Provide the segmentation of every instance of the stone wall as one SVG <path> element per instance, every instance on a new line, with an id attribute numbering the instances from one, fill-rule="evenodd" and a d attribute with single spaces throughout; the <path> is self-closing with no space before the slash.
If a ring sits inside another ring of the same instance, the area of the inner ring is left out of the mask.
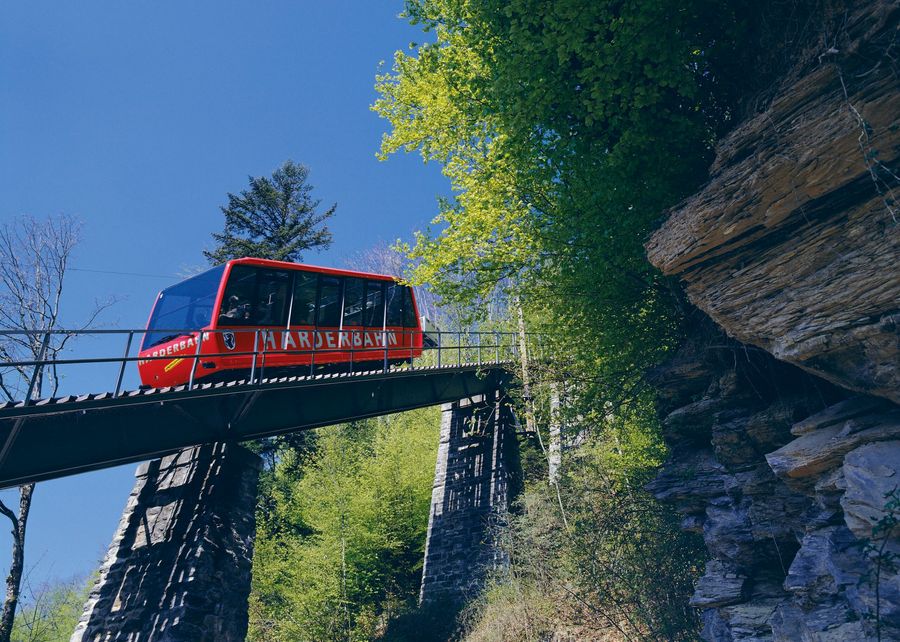
<path id="1" fill-rule="evenodd" d="M 441 431 L 427 536 L 420 599 L 424 603 L 455 603 L 478 591 L 487 572 L 493 567 L 507 563 L 494 542 L 494 528 L 502 524 L 509 501 L 510 482 L 517 463 L 510 411 L 498 392 L 491 398 L 477 397 L 442 406 Z"/>
<path id="2" fill-rule="evenodd" d="M 213 642 L 236 642 L 244 640 L 247 628 L 247 599 L 249 594 L 259 458 L 240 446 L 220 443 L 196 447 L 138 466 L 136 482 L 77 629 L 70 640 L 74 642 Z"/>

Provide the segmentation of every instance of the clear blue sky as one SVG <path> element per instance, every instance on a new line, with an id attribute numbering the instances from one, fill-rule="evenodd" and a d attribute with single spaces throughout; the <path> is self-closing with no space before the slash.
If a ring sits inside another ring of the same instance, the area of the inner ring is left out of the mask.
<path id="1" fill-rule="evenodd" d="M 64 299 L 66 323 L 78 323 L 95 300 L 115 296 L 121 300 L 102 318 L 106 327 L 143 327 L 157 290 L 173 280 L 167 277 L 204 263 L 200 250 L 210 245 L 210 233 L 221 228 L 226 193 L 245 188 L 248 175 L 266 175 L 288 158 L 311 167 L 311 181 L 324 204 L 338 203 L 332 250 L 304 258 L 324 265 L 344 265 L 346 257 L 381 240 L 393 240 L 425 226 L 436 210 L 435 197 L 448 191 L 437 166 L 424 166 L 418 156 L 397 156 L 382 164 L 374 157 L 386 124 L 368 109 L 375 97 L 373 84 L 380 60 L 389 65 L 394 51 L 424 36 L 398 18 L 401 1 L 131 2 L 42 2 L 37 0 L 0 6 L 0 222 L 22 215 L 72 214 L 85 223 L 73 267 L 162 277 L 70 271 Z M 133 482 L 134 465 L 38 484 L 29 527 L 26 562 L 33 582 L 92 571 L 108 545 Z M 69 371 L 64 392 L 109 390 L 108 371 Z M 6 522 L 0 525 L 0 571 L 5 577 L 11 543 Z M 79 350 L 121 350 L 88 341 Z M 17 498 L 6 490 L 0 496 L 9 503 Z"/>

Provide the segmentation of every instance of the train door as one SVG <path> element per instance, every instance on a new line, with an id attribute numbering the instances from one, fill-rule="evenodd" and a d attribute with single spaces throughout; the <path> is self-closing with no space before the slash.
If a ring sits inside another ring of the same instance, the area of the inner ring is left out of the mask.
<path id="1" fill-rule="evenodd" d="M 378 280 L 367 280 L 365 284 L 364 307 L 363 305 L 361 324 L 363 328 L 359 343 L 360 356 L 365 360 L 374 361 L 374 360 L 383 361 L 384 356 L 383 350 L 380 346 L 384 336 L 385 313 L 384 296 L 386 282 Z"/>
<path id="2" fill-rule="evenodd" d="M 360 277 L 345 277 L 341 329 L 342 360 L 347 360 L 355 363 L 361 361 L 384 361 L 383 339 L 384 309 L 384 282 Z"/>
<path id="3" fill-rule="evenodd" d="M 420 354 L 421 342 L 421 334 L 417 332 L 417 321 L 412 297 L 411 288 L 395 283 L 389 283 L 386 290 L 386 320 L 387 340 L 391 350 L 390 359 L 410 359 Z"/>
<path id="4" fill-rule="evenodd" d="M 342 360 L 342 355 L 339 349 L 339 339 L 343 307 L 343 279 L 336 276 L 320 273 L 316 315 L 315 350 L 313 357 L 316 364 L 331 363 Z"/>

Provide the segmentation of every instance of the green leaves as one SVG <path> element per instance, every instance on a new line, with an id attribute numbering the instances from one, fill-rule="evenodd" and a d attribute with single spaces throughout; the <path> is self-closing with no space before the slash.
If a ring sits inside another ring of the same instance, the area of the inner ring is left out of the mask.
<path id="1" fill-rule="evenodd" d="M 272 473 L 276 479 L 267 515 L 258 528 L 251 599 L 250 640 L 371 640 L 379 622 L 416 603 L 430 503 L 439 418 L 437 409 L 429 409 L 319 430 L 316 452 L 300 468 L 289 458 L 279 461 Z"/>
<path id="2" fill-rule="evenodd" d="M 667 207 L 673 206 L 703 180 L 711 157 L 710 142 L 724 123 L 729 97 L 720 90 L 719 74 L 731 66 L 735 15 L 742 7 L 729 8 L 704 0 L 675 4 L 641 0 L 408 0 L 406 12 L 414 23 L 426 25 L 434 38 L 411 53 L 397 52 L 391 72 L 377 77 L 379 97 L 372 108 L 392 124 L 382 143 L 380 157 L 399 151 L 418 151 L 426 161 L 439 161 L 454 190 L 456 198 L 440 203 L 433 232 L 417 233 L 410 255 L 417 262 L 412 281 L 429 284 L 447 301 L 471 306 L 514 289 L 560 340 L 570 376 L 576 368 L 586 380 L 602 379 L 588 396 L 626 398 L 646 367 L 655 364 L 678 339 L 676 307 L 669 286 L 645 260 L 643 243 Z"/>
<path id="3" fill-rule="evenodd" d="M 95 577 L 87 579 L 83 577 L 49 583 L 29 590 L 30 595 L 22 602 L 13 627 L 11 638 L 12 642 L 68 642 L 82 614 L 83 609 Z"/>
<path id="4" fill-rule="evenodd" d="M 644 373 L 667 356 L 680 339 L 679 292 L 646 262 L 643 243 L 665 212 L 705 180 L 714 138 L 727 124 L 731 100 L 720 77 L 735 70 L 735 14 L 746 9 L 741 2 L 725 6 L 705 0 L 670 3 L 642 0 L 406 0 L 411 22 L 426 26 L 434 39 L 411 52 L 396 54 L 392 71 L 377 78 L 378 99 L 372 108 L 392 125 L 381 146 L 381 158 L 399 151 L 418 151 L 424 160 L 440 162 L 456 197 L 440 203 L 433 231 L 417 234 L 409 255 L 416 261 L 413 282 L 426 282 L 447 301 L 469 307 L 510 294 L 524 302 L 529 329 L 546 331 L 553 361 L 543 378 L 567 384 L 571 414 L 596 441 L 574 463 L 563 503 L 571 507 L 574 529 L 563 553 L 558 549 L 559 529 L 538 533 L 556 499 L 532 488 L 513 527 L 513 572 L 496 591 L 534 597 L 534 613 L 548 604 L 571 610 L 572 622 L 585 622 L 611 609 L 613 622 L 627 614 L 629 634 L 654 639 L 693 638 L 696 621 L 685 604 L 698 559 L 696 542 L 676 531 L 677 518 L 640 490 L 665 455 Z M 559 585 L 549 591 L 539 590 L 549 577 Z M 518 565 L 515 557 L 536 554 Z M 497 614 L 509 612 L 505 601 Z"/>

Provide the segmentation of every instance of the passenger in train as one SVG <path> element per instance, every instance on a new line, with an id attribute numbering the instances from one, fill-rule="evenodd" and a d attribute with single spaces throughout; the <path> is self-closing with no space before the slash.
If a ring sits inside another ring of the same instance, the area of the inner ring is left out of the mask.
<path id="1" fill-rule="evenodd" d="M 249 302 L 243 300 L 236 295 L 232 295 L 222 307 L 222 311 L 219 316 L 229 319 L 238 319 L 245 320 L 250 318 L 250 306 Z"/>

